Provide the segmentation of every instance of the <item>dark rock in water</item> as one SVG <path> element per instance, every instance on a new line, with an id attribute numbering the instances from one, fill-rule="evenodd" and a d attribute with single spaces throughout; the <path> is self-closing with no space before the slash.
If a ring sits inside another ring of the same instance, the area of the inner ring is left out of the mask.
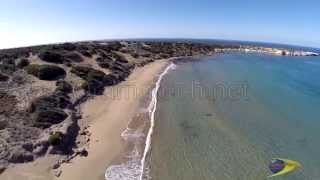
<path id="1" fill-rule="evenodd" d="M 61 91 L 68 94 L 69 92 L 70 94 L 73 90 L 73 88 L 71 84 L 63 80 L 60 80 L 56 82 L 56 87 L 57 85 L 56 91 Z"/>
<path id="2" fill-rule="evenodd" d="M 206 115 L 207 117 L 211 117 L 213 115 L 211 113 L 207 113 Z"/>
<path id="3" fill-rule="evenodd" d="M 52 108 L 48 109 L 40 109 L 33 113 L 32 119 L 33 121 L 33 126 L 43 128 L 47 128 L 54 124 L 57 124 L 65 120 L 68 116 L 64 111 L 58 108 Z"/>
<path id="4" fill-rule="evenodd" d="M 29 59 L 21 58 L 23 59 L 18 59 L 16 63 L 16 66 L 19 68 L 23 68 L 29 65 L 30 64 L 28 60 Z"/>
<path id="5" fill-rule="evenodd" d="M 4 82 L 9 80 L 9 77 L 1 73 L 0 74 L 0 82 Z"/>
<path id="6" fill-rule="evenodd" d="M 19 150 L 13 150 L 10 155 L 9 160 L 9 162 L 14 163 L 23 163 L 33 161 L 34 159 L 33 155 L 30 153 Z"/>
<path id="7" fill-rule="evenodd" d="M 39 78 L 41 80 L 56 80 L 64 78 L 66 75 L 66 74 L 65 70 L 57 66 L 51 65 L 42 65 L 32 64 L 26 67 L 25 66 L 25 71 L 26 69 L 27 73 Z"/>
<path id="8" fill-rule="evenodd" d="M 39 58 L 43 60 L 44 61 L 52 63 L 62 64 L 64 62 L 64 58 L 63 57 L 60 53 L 53 51 L 44 51 L 39 54 Z"/>
<path id="9" fill-rule="evenodd" d="M 76 62 L 78 63 L 83 61 L 82 57 L 77 53 L 73 52 L 68 52 L 70 53 L 64 54 L 64 57 L 67 62 L 68 61 L 72 62 Z"/>

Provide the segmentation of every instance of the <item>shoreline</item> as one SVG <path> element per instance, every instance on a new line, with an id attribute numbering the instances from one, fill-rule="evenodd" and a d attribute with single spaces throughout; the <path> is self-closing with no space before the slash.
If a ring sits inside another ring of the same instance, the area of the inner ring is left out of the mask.
<path id="1" fill-rule="evenodd" d="M 149 111 L 150 125 L 145 142 L 145 146 L 143 154 L 141 161 L 141 169 L 140 180 L 143 180 L 145 165 L 146 157 L 147 157 L 151 147 L 152 137 L 153 132 L 155 124 L 154 126 L 155 119 L 154 118 L 157 107 L 157 99 L 158 91 L 161 85 L 162 78 L 171 70 L 175 68 L 175 67 L 174 63 L 170 63 L 166 68 L 160 75 L 158 79 L 154 88 L 153 88 L 151 93 L 152 97 L 148 109 Z"/>
<path id="2" fill-rule="evenodd" d="M 148 96 L 150 92 L 149 89 L 154 86 L 154 82 L 157 77 L 169 63 L 171 59 L 167 59 L 148 64 L 144 67 L 136 69 L 129 77 L 127 80 L 120 84 L 111 88 L 118 88 L 120 89 L 133 86 L 144 90 L 134 94 L 133 98 L 129 97 L 129 99 L 123 98 L 110 99 L 109 95 L 105 94 L 101 97 L 96 98 L 84 104 L 82 108 L 84 118 L 90 119 L 88 131 L 92 133 L 88 149 L 88 157 L 77 157 L 67 164 L 62 164 L 60 168 L 59 168 L 62 172 L 60 177 L 54 179 L 60 180 L 87 179 L 95 179 L 99 180 L 105 179 L 105 173 L 108 167 L 117 163 L 114 163 L 123 157 L 122 156 L 126 154 L 127 149 L 127 145 L 122 136 L 123 132 L 127 129 L 130 122 L 139 110 L 142 99 Z M 94 164 L 94 166 L 90 166 L 87 164 Z M 107 121 L 104 119 L 110 119 Z"/>

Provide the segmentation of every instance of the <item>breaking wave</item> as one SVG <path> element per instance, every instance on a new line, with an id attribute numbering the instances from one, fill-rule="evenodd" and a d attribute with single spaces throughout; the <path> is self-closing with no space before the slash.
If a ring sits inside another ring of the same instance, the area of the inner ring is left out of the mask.
<path id="1" fill-rule="evenodd" d="M 147 135 L 144 134 L 142 130 L 128 128 L 122 132 L 121 137 L 126 141 L 132 142 L 135 144 L 134 149 L 125 157 L 129 160 L 121 164 L 108 167 L 105 173 L 105 180 L 143 180 L 147 174 L 146 163 L 146 159 L 150 150 L 151 145 L 151 141 L 155 123 L 155 114 L 157 106 L 157 95 L 160 85 L 162 78 L 172 69 L 176 69 L 176 64 L 172 63 L 167 66 L 165 70 L 161 73 L 157 81 L 155 86 L 152 90 L 151 95 L 151 100 L 147 109 L 149 114 L 150 126 L 147 132 Z M 141 154 L 138 147 L 139 143 L 134 143 L 142 140 L 145 140 L 144 148 Z"/>

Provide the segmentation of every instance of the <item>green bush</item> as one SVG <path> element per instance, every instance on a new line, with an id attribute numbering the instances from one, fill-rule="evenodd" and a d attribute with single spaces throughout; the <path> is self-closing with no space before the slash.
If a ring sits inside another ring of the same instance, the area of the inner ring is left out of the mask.
<path id="1" fill-rule="evenodd" d="M 63 56 L 59 53 L 54 51 L 44 51 L 40 53 L 39 56 L 40 59 L 47 62 L 54 63 L 62 64 L 64 60 Z"/>
<path id="2" fill-rule="evenodd" d="M 64 54 L 64 58 L 69 61 L 72 62 L 82 62 L 83 61 L 82 57 L 78 54 L 74 52 L 71 52 Z"/>
<path id="3" fill-rule="evenodd" d="M 71 72 L 75 74 L 81 78 L 87 81 L 91 81 L 94 80 L 99 81 L 103 81 L 104 77 L 105 77 L 105 73 L 101 71 L 88 67 L 80 66 L 76 66 L 71 69 Z"/>
<path id="4" fill-rule="evenodd" d="M 33 124 L 33 126 L 41 128 L 47 128 L 54 124 L 57 124 L 61 122 L 67 118 L 68 116 L 64 111 L 58 108 L 52 108 L 48 109 L 40 108 L 42 109 L 38 109 L 35 113 L 34 111 L 32 118 Z"/>
<path id="5" fill-rule="evenodd" d="M 25 66 L 25 71 L 26 69 L 27 73 L 39 78 L 39 79 L 44 80 L 57 80 L 65 77 L 66 75 L 66 74 L 65 70 L 57 66 L 51 65 L 42 65 L 32 64 L 26 67 Z"/>
<path id="6" fill-rule="evenodd" d="M 57 91 L 61 91 L 65 93 L 71 93 L 73 89 L 72 85 L 71 84 L 67 82 L 62 80 L 63 81 L 57 81 L 56 84 L 57 87 L 56 88 Z"/>
<path id="7" fill-rule="evenodd" d="M 84 90 L 90 93 L 95 95 L 99 95 L 103 94 L 104 89 L 104 85 L 103 82 L 94 80 L 90 80 L 92 81 L 85 81 L 81 86 Z"/>
<path id="8" fill-rule="evenodd" d="M 49 144 L 53 146 L 59 145 L 61 142 L 63 134 L 60 132 L 55 132 L 55 133 L 50 135 L 48 139 Z"/>
<path id="9" fill-rule="evenodd" d="M 99 66 L 103 68 L 110 68 L 112 66 L 113 60 L 109 57 L 99 57 L 97 58 L 96 59 L 96 60 Z"/>
<path id="10" fill-rule="evenodd" d="M 80 53 L 84 56 L 91 58 L 92 56 L 90 52 L 86 50 L 81 50 Z"/>

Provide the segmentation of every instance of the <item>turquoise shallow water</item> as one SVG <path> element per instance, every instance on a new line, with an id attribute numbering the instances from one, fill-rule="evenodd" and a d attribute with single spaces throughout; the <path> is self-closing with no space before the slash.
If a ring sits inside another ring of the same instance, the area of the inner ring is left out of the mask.
<path id="1" fill-rule="evenodd" d="M 271 158 L 276 157 L 288 158 L 301 162 L 302 168 L 290 174 L 275 179 L 287 180 L 318 179 L 320 175 L 320 140 L 320 121 L 319 117 L 320 97 L 320 57 L 288 57 L 259 54 L 229 53 L 206 58 L 196 61 L 178 64 L 176 69 L 163 78 L 158 95 L 158 107 L 156 112 L 154 133 L 152 137 L 152 147 L 149 159 L 149 175 L 156 180 L 192 180 L 196 179 L 209 180 L 256 180 L 265 179 L 269 175 L 268 164 Z"/>

